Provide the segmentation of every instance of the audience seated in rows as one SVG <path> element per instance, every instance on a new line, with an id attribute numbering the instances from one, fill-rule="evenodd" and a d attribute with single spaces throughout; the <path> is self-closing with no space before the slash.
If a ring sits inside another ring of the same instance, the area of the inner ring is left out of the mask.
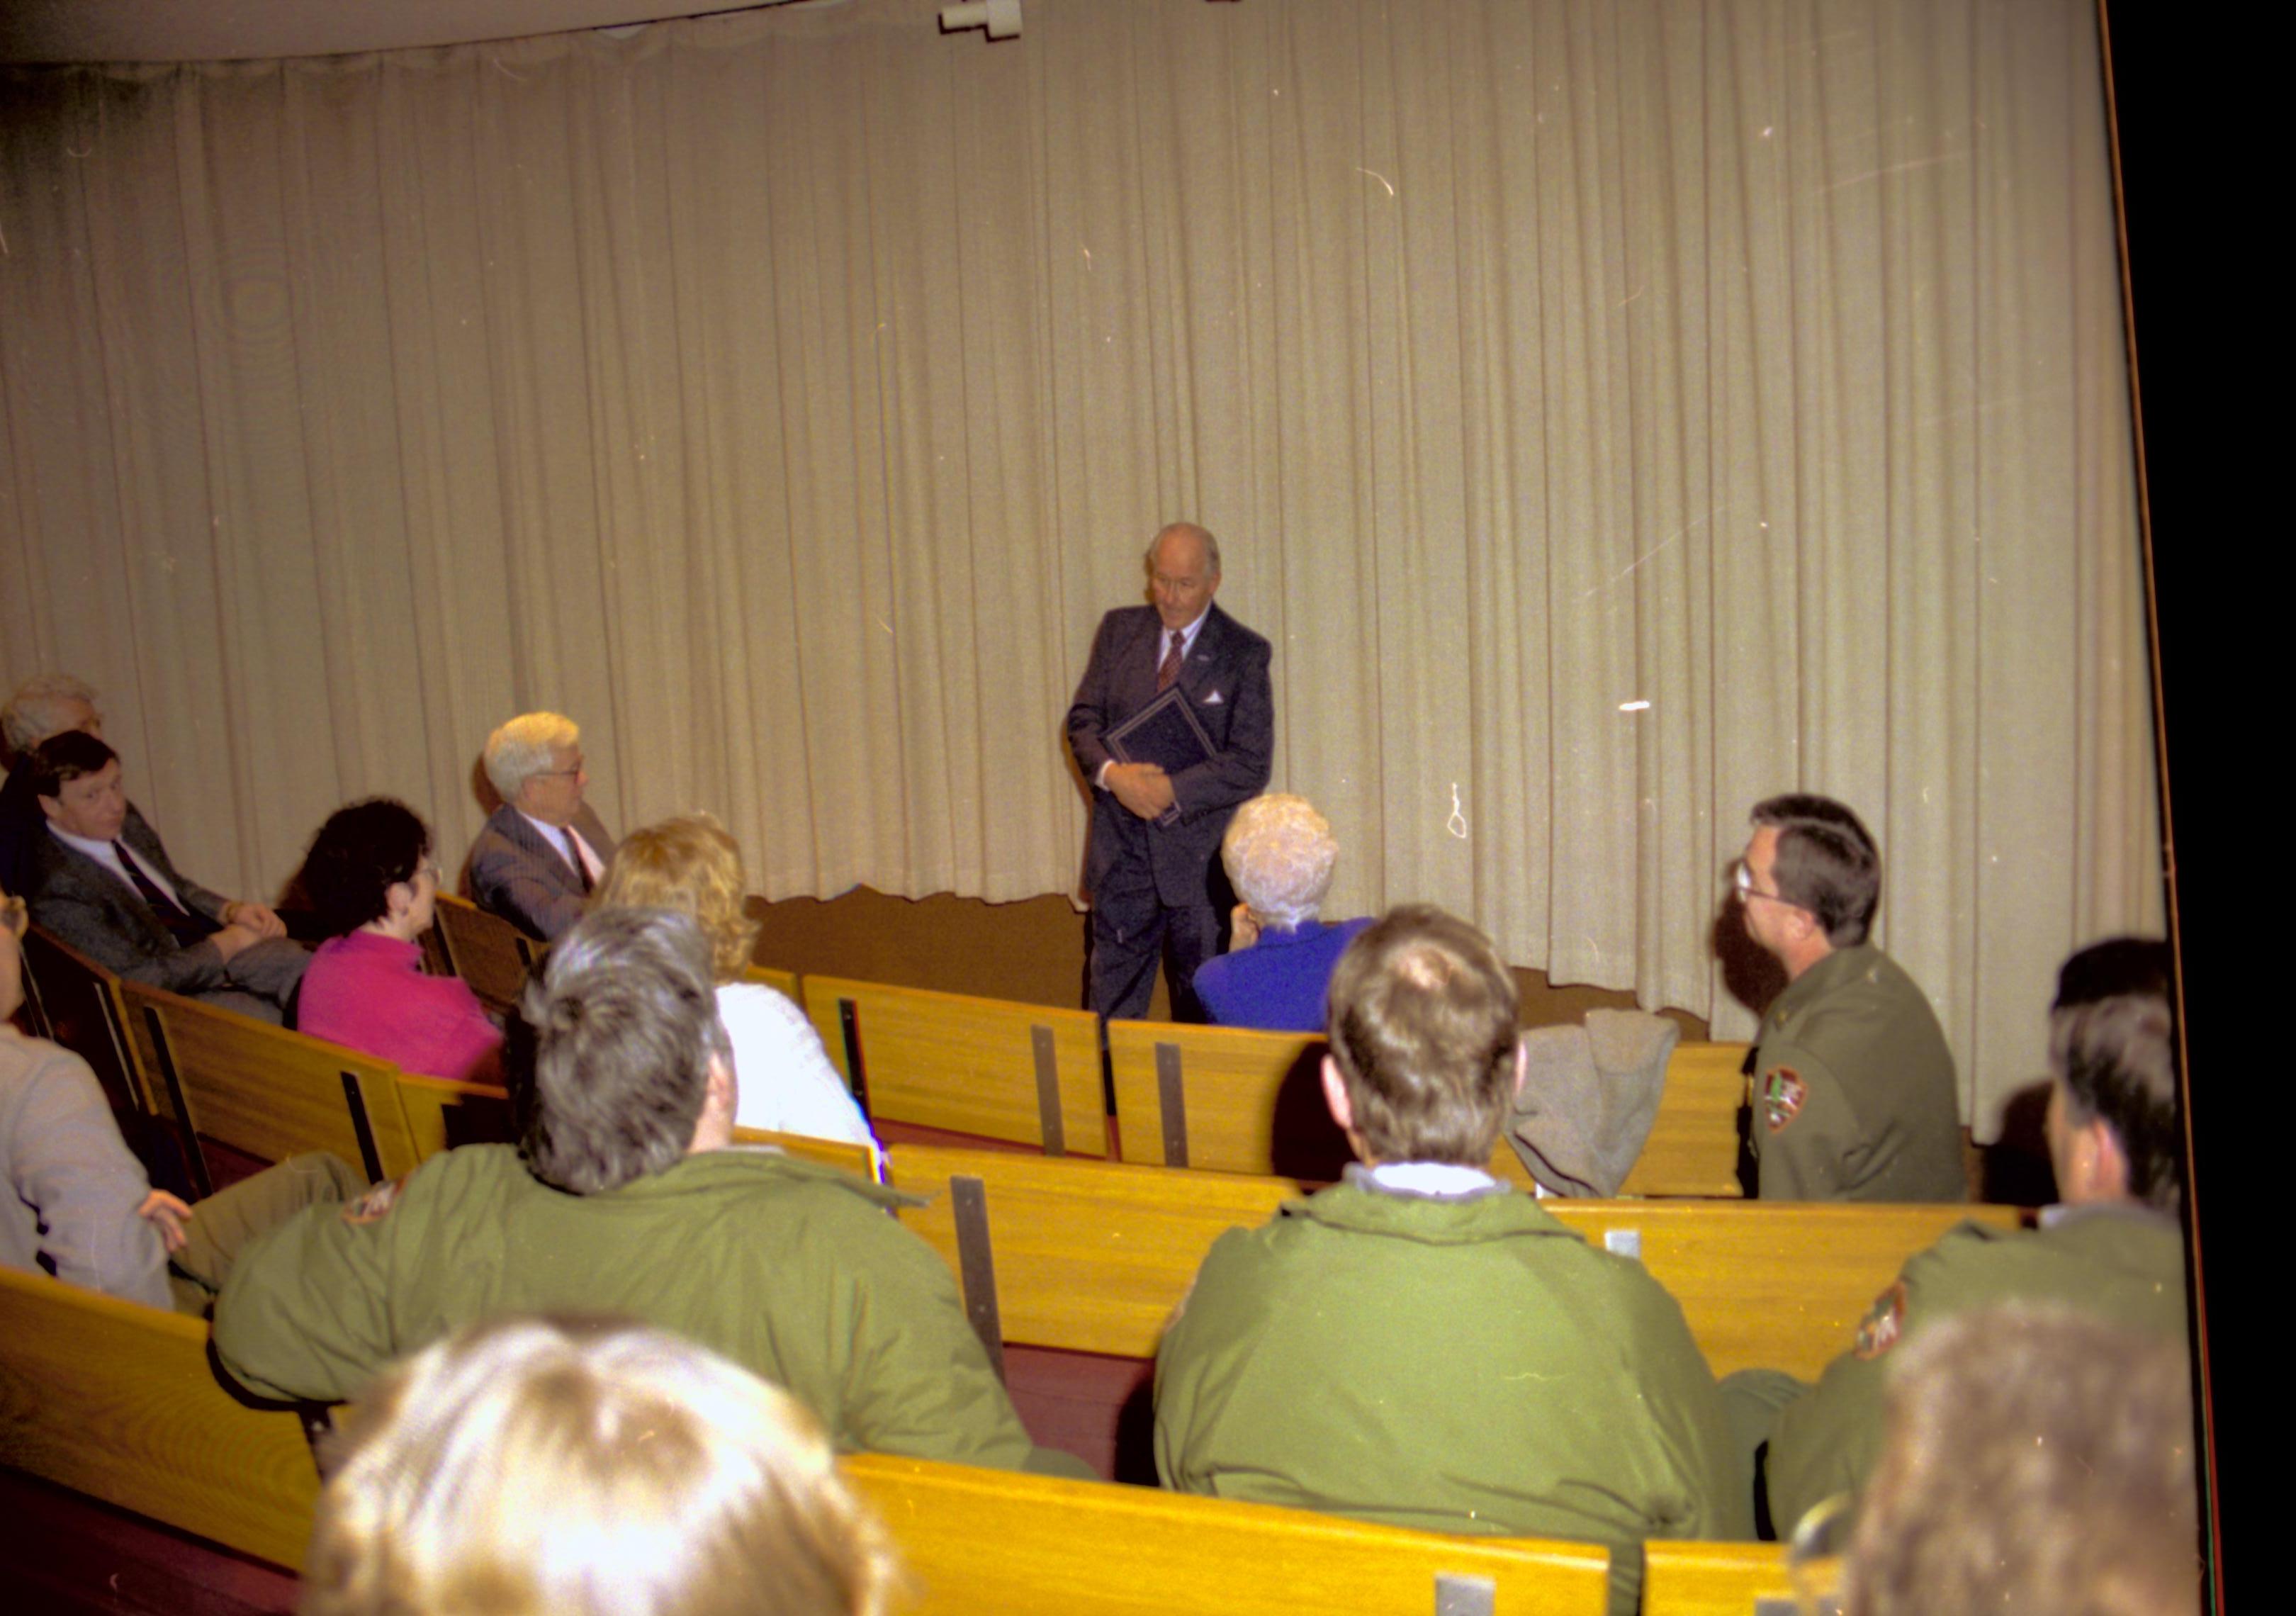
<path id="1" fill-rule="evenodd" d="M 303 980 L 297 1012 L 299 1030 L 390 1060 L 406 1070 L 448 1079 L 498 1081 L 501 1032 L 460 979 L 423 974 L 419 938 L 432 925 L 439 878 L 428 828 L 412 810 L 390 798 L 375 798 L 340 809 L 323 824 L 306 857 L 303 882 L 330 936 L 316 951 Z"/>
<path id="2" fill-rule="evenodd" d="M 1783 967 L 1789 982 L 1763 1014 L 1753 1057 L 1754 1114 L 1749 1137 L 1759 1166 L 1755 1188 L 1761 1199 L 1799 1201 L 1954 1202 L 1967 1199 L 1953 1060 L 1932 1008 L 1918 985 L 1869 939 L 1881 887 L 1881 862 L 1874 841 L 1853 811 L 1830 798 L 1792 793 L 1765 800 L 1752 809 L 1753 833 L 1734 874 L 1744 931 Z"/>
<path id="3" fill-rule="evenodd" d="M 2202 1569 L 2189 1351 L 2182 1339 L 2120 1327 L 2074 1309 L 2012 1303 L 1961 1315 L 1906 1346 L 1886 1393 L 1886 1439 L 1843 1563 L 1844 1616 L 2199 1616 Z"/>
<path id="4" fill-rule="evenodd" d="M 585 799 L 588 778 L 578 725 L 556 712 L 532 712 L 510 719 L 489 734 L 483 754 L 484 772 L 502 800 L 472 844 L 468 864 L 471 897 L 477 905 L 538 939 L 554 940 L 576 923 L 615 851 L 615 841 Z"/>
<path id="5" fill-rule="evenodd" d="M 1611 1546 L 1614 1616 L 1635 1611 L 1644 1538 L 1748 1538 L 1751 1511 L 1715 1382 L 1677 1303 L 1636 1261 L 1594 1250 L 1537 1203 L 1483 1171 L 1523 1070 L 1515 980 L 1481 931 L 1433 907 L 1394 909 L 1354 939 L 1332 974 L 1323 1095 L 1358 1158 L 1341 1184 L 1285 1205 L 1273 1224 L 1220 1236 L 1162 1341 L 1155 1378 L 1155 1456 L 1166 1486 L 1440 1531 L 1579 1538 Z"/>
<path id="6" fill-rule="evenodd" d="M 1195 993 L 1211 1022 L 1277 1031 L 1317 1032 L 1325 1025 L 1325 988 L 1336 961 L 1352 939 L 1372 923 L 1367 917 L 1330 925 L 1317 917 L 1331 882 L 1340 848 L 1325 818 L 1302 796 L 1270 792 L 1246 801 L 1236 811 L 1221 840 L 1221 858 L 1239 898 L 1232 922 L 1230 951 L 1201 965 L 1194 978 Z"/>
<path id="7" fill-rule="evenodd" d="M 204 999 L 277 1024 L 309 961 L 308 952 L 290 939 L 278 915 L 264 903 L 226 898 L 189 879 L 175 867 L 158 835 L 127 799 L 119 759 L 102 739 L 72 729 L 47 738 L 31 754 L 31 783 L 47 827 L 31 853 L 30 913 L 40 925 L 117 976 Z"/>
<path id="8" fill-rule="evenodd" d="M 246 1243 L 308 1205 L 339 1202 L 364 1188 L 364 1180 L 332 1155 L 315 1154 L 283 1162 L 192 1205 L 154 1188 L 123 1141 L 102 1089 L 85 1061 L 53 1044 L 24 1036 L 10 1022 L 22 997 L 20 944 L 27 915 L 21 901 L 0 890 L 0 1264 L 22 1270 L 43 1269 L 70 1284 L 151 1306 L 202 1314 Z"/>
<path id="9" fill-rule="evenodd" d="M 1811 1390 L 1769 1372 L 1741 1372 L 1725 1384 L 1733 1403 L 1785 1400 L 1767 1441 L 1767 1497 L 1770 1517 L 1782 1535 L 1821 1501 L 1862 1486 L 1882 1446 L 1885 1384 L 1906 1345 L 1954 1316 L 2008 1300 L 2064 1304 L 2163 1338 L 2182 1340 L 2185 1328 L 2185 1286 L 2182 1229 L 2182 1137 L 2167 985 L 2167 945 L 2126 938 L 2092 946 L 2065 963 L 2050 1027 L 2051 1088 L 2046 1126 L 2060 1203 L 2043 1210 L 2038 1229 L 2013 1232 L 1966 1222 L 1909 1261 L 1857 1328 L 1856 1339 Z M 2075 996 L 2135 983 L 2136 989 L 2084 1000 Z"/>
<path id="10" fill-rule="evenodd" d="M 882 1616 L 901 1575 L 882 1524 L 841 1478 L 818 1423 L 785 1393 L 713 1352 L 661 1331 L 612 1319 L 506 1317 L 472 1327 L 417 1352 L 373 1389 L 348 1438 L 333 1442 L 331 1479 L 320 1497 L 304 1579 L 302 1616 L 446 1616 L 449 1612 L 566 1616 Z"/>
<path id="11" fill-rule="evenodd" d="M 737 1126 L 869 1144 L 875 1144 L 868 1124 L 827 1055 L 811 1022 L 788 997 L 770 987 L 741 980 L 753 952 L 758 928 L 745 909 L 747 886 L 738 845 L 711 816 L 699 815 L 675 818 L 635 832 L 619 848 L 591 906 L 664 907 L 693 915 L 711 944 L 718 1012 L 729 1037 L 739 1091 Z"/>
<path id="12" fill-rule="evenodd" d="M 730 1143 L 738 1102 L 730 1043 L 717 1013 L 710 946 L 693 918 L 668 911 L 613 908 L 585 917 L 554 947 L 543 978 L 527 985 L 514 1051 L 531 1035 L 531 1060 L 512 1056 L 512 1090 L 522 1097 L 522 1144 L 464 1146 L 433 1157 L 403 1180 L 378 1186 L 352 1208 L 295 1218 L 241 1256 L 217 1305 L 214 1341 L 221 1365 L 257 1393 L 327 1402 L 357 1395 L 385 1364 L 463 1325 L 504 1310 L 583 1308 L 627 1312 L 713 1348 L 787 1389 L 820 1418 L 840 1447 L 1086 1477 L 1080 1460 L 1033 1447 L 967 1317 L 948 1270 L 923 1241 L 884 1214 L 898 1197 L 848 1172 Z"/>

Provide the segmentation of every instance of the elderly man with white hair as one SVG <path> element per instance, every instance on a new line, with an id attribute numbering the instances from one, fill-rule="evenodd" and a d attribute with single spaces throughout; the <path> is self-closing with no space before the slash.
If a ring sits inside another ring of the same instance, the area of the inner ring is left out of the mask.
<path id="1" fill-rule="evenodd" d="M 42 673 L 23 682 L 0 710 L 0 734 L 12 767 L 0 792 L 0 886 L 20 894 L 30 886 L 30 854 L 45 834 L 45 822 L 32 785 L 30 755 L 35 747 L 53 735 L 76 728 L 102 738 L 102 724 L 95 690 L 83 680 L 66 674 Z"/>
<path id="2" fill-rule="evenodd" d="M 1316 917 L 1332 877 L 1339 849 L 1326 819 L 1304 798 L 1288 793 L 1267 793 L 1242 804 L 1222 838 L 1221 857 L 1231 882 L 1242 900 L 1235 907 L 1231 952 L 1205 963 L 1195 974 L 1193 988 L 1210 1019 L 1216 1023 L 1280 1031 L 1320 1032 L 1325 1025 L 1325 992 L 1333 967 L 1351 939 L 1371 923 L 1369 916 L 1328 925 Z"/>
<path id="3" fill-rule="evenodd" d="M 473 843 L 468 863 L 472 900 L 538 939 L 553 940 L 579 920 L 586 900 L 614 854 L 616 843 L 584 798 L 587 776 L 578 725 L 562 715 L 543 710 L 515 717 L 495 730 L 486 743 L 483 767 L 502 801 Z"/>

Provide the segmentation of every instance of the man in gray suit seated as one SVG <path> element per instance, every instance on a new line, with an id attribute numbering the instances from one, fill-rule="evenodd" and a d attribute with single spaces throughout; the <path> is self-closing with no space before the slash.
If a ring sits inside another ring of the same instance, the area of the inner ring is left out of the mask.
<path id="1" fill-rule="evenodd" d="M 586 901 L 614 853 L 616 843 L 583 797 L 588 780 L 576 724 L 556 712 L 533 712 L 515 718 L 494 730 L 485 747 L 484 764 L 488 779 L 503 800 L 473 843 L 469 862 L 470 890 L 475 904 L 537 939 L 553 941 L 581 917 Z"/>
<path id="2" fill-rule="evenodd" d="M 192 881 L 175 867 L 158 835 L 126 798 L 120 760 L 96 735 L 75 729 L 48 737 L 30 754 L 31 782 L 48 833 L 31 849 L 29 902 L 32 920 L 117 976 L 214 1002 L 275 1023 L 299 981 L 310 956 L 290 939 L 277 913 L 261 902 L 227 898 Z"/>

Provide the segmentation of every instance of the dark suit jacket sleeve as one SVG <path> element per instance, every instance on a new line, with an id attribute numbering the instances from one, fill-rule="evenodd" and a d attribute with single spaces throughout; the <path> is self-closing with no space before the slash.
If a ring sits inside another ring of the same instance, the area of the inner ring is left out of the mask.
<path id="1" fill-rule="evenodd" d="M 133 907 L 142 903 L 119 880 L 86 856 L 60 848 L 45 853 L 38 862 L 39 883 L 32 902 L 33 918 L 46 930 L 115 975 L 179 994 L 193 995 L 223 985 L 226 962 L 212 942 L 203 941 L 189 948 L 176 948 L 154 918 L 139 924 Z"/>
<path id="2" fill-rule="evenodd" d="M 1243 644 L 1225 748 L 1218 758 L 1182 771 L 1169 779 L 1175 799 L 1183 813 L 1191 815 L 1228 808 L 1263 792 L 1271 775 L 1274 726 L 1270 645 L 1265 639 L 1230 625 L 1230 629 Z"/>
<path id="3" fill-rule="evenodd" d="M 1088 663 L 1065 720 L 1069 745 L 1089 785 L 1103 765 L 1114 759 L 1102 739 L 1111 724 L 1111 678 L 1119 656 L 1114 642 L 1119 636 L 1120 614 L 1112 611 L 1104 616 L 1095 636 Z"/>
<path id="4" fill-rule="evenodd" d="M 577 923 L 583 912 L 583 897 L 550 882 L 537 866 L 540 857 L 495 837 L 475 848 L 472 864 L 472 897 L 480 906 L 507 920 L 535 939 L 553 939 Z"/>

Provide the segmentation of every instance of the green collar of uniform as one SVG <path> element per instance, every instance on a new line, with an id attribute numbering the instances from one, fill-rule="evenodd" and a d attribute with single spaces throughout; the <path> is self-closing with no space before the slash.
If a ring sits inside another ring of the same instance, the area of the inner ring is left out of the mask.
<path id="1" fill-rule="evenodd" d="M 1767 1026 L 1781 1026 L 1785 1019 L 1871 970 L 1884 957 L 1876 947 L 1869 942 L 1830 953 L 1787 986 L 1771 1005 L 1764 1020 Z"/>
<path id="2" fill-rule="evenodd" d="M 1504 1238 L 1554 1236 L 1578 1241 L 1580 1237 L 1540 1208 L 1533 1196 L 1518 1192 L 1458 1198 L 1440 1198 L 1391 1193 L 1349 1181 L 1284 1203 L 1282 1215 L 1307 1219 L 1330 1228 L 1406 1239 L 1431 1245 L 1471 1245 Z"/>
<path id="3" fill-rule="evenodd" d="M 775 1146 L 735 1145 L 689 1155 L 660 1173 L 645 1176 L 611 1193 L 621 1194 L 676 1194 L 696 1184 L 734 1180 L 754 1175 L 813 1181 L 847 1191 L 881 1207 L 917 1207 L 928 1204 L 927 1199 L 868 1182 L 843 1169 L 788 1154 Z"/>

